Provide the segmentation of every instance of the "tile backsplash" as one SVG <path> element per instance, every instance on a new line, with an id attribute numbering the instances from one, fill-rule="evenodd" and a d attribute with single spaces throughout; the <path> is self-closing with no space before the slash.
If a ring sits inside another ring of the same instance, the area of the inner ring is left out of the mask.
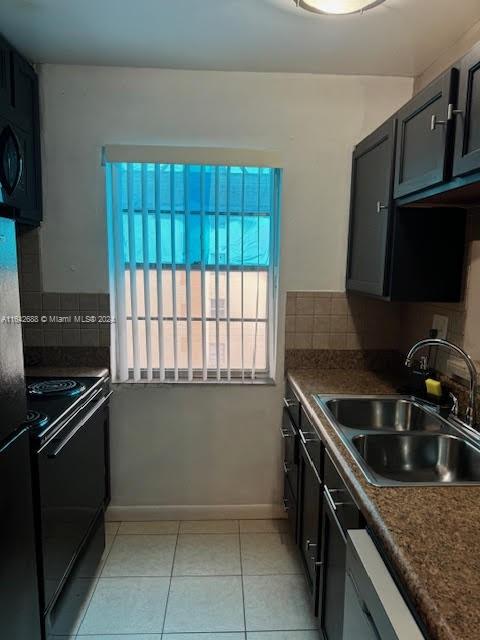
<path id="1" fill-rule="evenodd" d="M 24 319 L 23 328 L 24 342 L 26 346 L 87 346 L 91 347 L 104 346 L 110 346 L 110 325 L 106 322 L 99 322 L 99 318 L 109 315 L 109 299 L 108 294 L 98 294 L 82 293 L 78 294 L 64 293 L 44 293 L 22 292 L 21 300 L 22 312 Z M 27 318 L 38 318 L 38 322 L 27 322 Z M 92 323 L 88 320 L 96 318 Z"/>
<path id="2" fill-rule="evenodd" d="M 105 322 L 99 322 L 99 317 L 109 315 L 109 295 L 104 293 L 78 293 L 44 292 L 41 274 L 39 229 L 20 228 L 17 238 L 21 311 L 24 321 L 22 325 L 24 343 L 25 347 L 110 347 L 110 325 Z M 93 316 L 97 319 L 93 323 L 87 320 Z"/>
<path id="3" fill-rule="evenodd" d="M 399 305 L 369 298 L 347 294 L 343 292 L 314 292 L 299 291 L 287 293 L 286 309 L 285 342 L 286 349 L 312 349 L 357 350 L 380 349 L 398 349 L 400 325 L 400 312 Z"/>

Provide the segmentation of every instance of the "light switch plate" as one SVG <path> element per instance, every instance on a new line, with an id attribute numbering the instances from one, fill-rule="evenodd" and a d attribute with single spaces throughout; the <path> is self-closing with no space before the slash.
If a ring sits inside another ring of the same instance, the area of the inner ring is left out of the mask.
<path id="1" fill-rule="evenodd" d="M 432 328 L 437 330 L 437 338 L 445 340 L 447 338 L 448 324 L 448 318 L 449 317 L 437 314 L 434 314 L 432 324 Z"/>

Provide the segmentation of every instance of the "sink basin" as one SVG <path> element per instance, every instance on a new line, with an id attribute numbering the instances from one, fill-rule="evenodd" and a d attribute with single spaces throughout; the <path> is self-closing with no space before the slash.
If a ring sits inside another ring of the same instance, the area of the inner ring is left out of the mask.
<path id="1" fill-rule="evenodd" d="M 435 432 L 442 430 L 444 422 L 435 415 L 426 411 L 412 400 L 400 398 L 333 398 L 324 402 L 326 408 L 338 424 L 351 429 L 372 430 L 417 431 Z"/>
<path id="2" fill-rule="evenodd" d="M 455 421 L 446 419 L 435 413 L 429 405 L 407 396 L 329 396 L 314 396 L 329 421 L 370 483 L 379 486 L 480 484 L 480 438 L 464 429 Z"/>
<path id="3" fill-rule="evenodd" d="M 438 434 L 370 434 L 355 436 L 351 442 L 360 456 L 374 473 L 384 478 L 403 483 L 415 483 L 440 484 L 480 482 L 480 451 L 461 438 L 452 435 Z"/>

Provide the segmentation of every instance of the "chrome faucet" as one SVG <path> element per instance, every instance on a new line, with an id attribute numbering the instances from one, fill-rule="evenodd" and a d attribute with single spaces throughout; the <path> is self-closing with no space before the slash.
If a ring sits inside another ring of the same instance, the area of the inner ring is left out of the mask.
<path id="1" fill-rule="evenodd" d="M 477 372 L 476 367 L 471 357 L 460 347 L 446 340 L 434 338 L 418 341 L 410 350 L 407 355 L 404 366 L 411 367 L 413 357 L 418 350 L 427 347 L 437 347 L 446 349 L 452 351 L 458 355 L 463 359 L 467 366 L 470 376 L 469 404 L 466 413 L 466 423 L 471 427 L 476 427 L 477 423 L 476 398 L 477 396 Z"/>

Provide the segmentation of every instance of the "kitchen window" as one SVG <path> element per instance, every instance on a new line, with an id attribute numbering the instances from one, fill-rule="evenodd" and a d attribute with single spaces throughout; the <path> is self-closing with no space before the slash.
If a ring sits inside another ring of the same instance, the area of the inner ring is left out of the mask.
<path id="1" fill-rule="evenodd" d="M 277 304 L 279 207 L 281 171 L 275 167 L 222 164 L 203 164 L 152 162 L 113 162 L 106 160 L 106 184 L 109 243 L 111 308 L 115 321 L 112 325 L 112 370 L 115 381 L 186 381 L 249 382 L 273 378 L 275 365 Z"/>

